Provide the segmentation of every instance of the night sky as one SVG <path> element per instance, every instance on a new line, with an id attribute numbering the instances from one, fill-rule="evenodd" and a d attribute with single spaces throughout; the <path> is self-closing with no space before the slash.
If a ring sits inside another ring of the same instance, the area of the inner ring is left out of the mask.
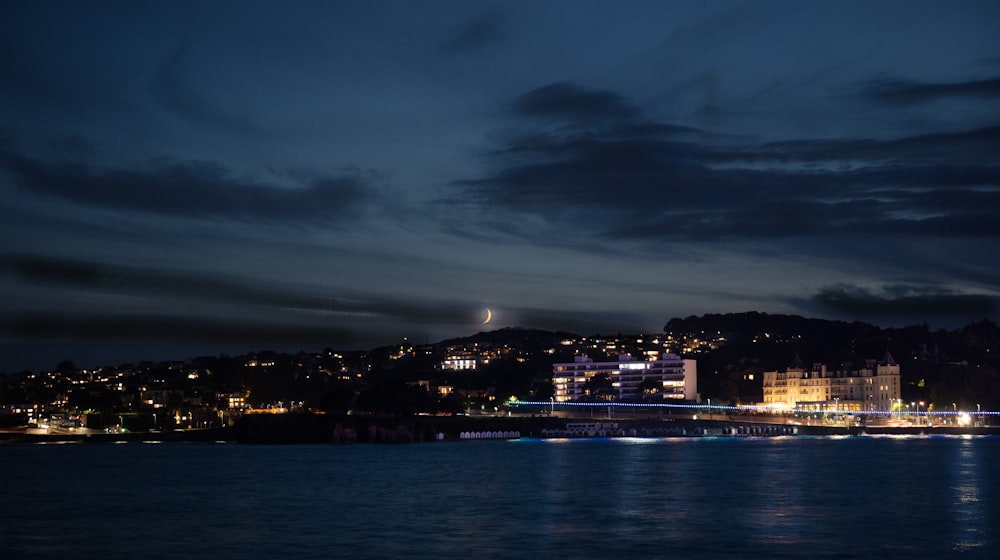
<path id="1" fill-rule="evenodd" d="M 0 9 L 0 371 L 53 367 L 64 358 L 81 366 L 268 349 L 366 348 L 400 341 L 429 342 L 509 325 L 581 332 L 659 332 L 670 317 L 754 310 L 898 325 L 922 323 L 945 329 L 997 314 L 1000 290 L 1000 2 L 980 2 L 365 2 L 5 2 Z"/>

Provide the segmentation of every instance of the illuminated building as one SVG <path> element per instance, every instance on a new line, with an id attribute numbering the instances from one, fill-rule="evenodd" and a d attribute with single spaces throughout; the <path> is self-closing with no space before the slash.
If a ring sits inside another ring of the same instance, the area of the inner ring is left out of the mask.
<path id="1" fill-rule="evenodd" d="M 867 360 L 864 368 L 856 370 L 831 370 L 822 364 L 816 364 L 810 371 L 798 364 L 781 372 L 773 371 L 763 373 L 763 405 L 777 408 L 794 408 L 814 410 L 869 411 L 890 411 L 900 397 L 900 367 L 888 352 L 882 361 Z"/>
<path id="2" fill-rule="evenodd" d="M 464 371 L 475 370 L 477 361 L 475 358 L 456 356 L 451 356 L 439 364 L 439 369 L 443 370 Z"/>
<path id="3" fill-rule="evenodd" d="M 682 359 L 674 354 L 666 354 L 658 359 L 639 361 L 628 355 L 620 355 L 617 361 L 595 362 L 585 356 L 576 356 L 573 363 L 553 363 L 554 401 L 561 402 L 576 400 L 588 394 L 588 381 L 599 374 L 607 374 L 611 383 L 611 388 L 607 395 L 615 400 L 641 400 L 645 396 L 657 399 L 677 399 L 696 400 L 696 360 Z"/>
<path id="4" fill-rule="evenodd" d="M 220 403 L 226 405 L 229 410 L 240 410 L 248 408 L 248 404 L 246 401 L 246 395 L 242 393 L 217 393 L 216 396 Z"/>

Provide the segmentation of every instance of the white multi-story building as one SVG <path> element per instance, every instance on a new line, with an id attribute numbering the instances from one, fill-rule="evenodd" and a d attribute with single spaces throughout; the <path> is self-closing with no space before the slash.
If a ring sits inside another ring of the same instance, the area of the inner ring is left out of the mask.
<path id="1" fill-rule="evenodd" d="M 474 358 L 455 356 L 450 356 L 439 364 L 439 369 L 443 370 L 460 371 L 469 371 L 476 370 L 477 360 Z"/>
<path id="2" fill-rule="evenodd" d="M 865 367 L 857 370 L 829 370 L 826 365 L 816 363 L 810 371 L 799 365 L 780 372 L 764 372 L 763 377 L 763 405 L 777 408 L 794 408 L 819 410 L 866 411 L 889 411 L 900 398 L 900 367 L 888 352 L 882 361 L 871 359 L 866 361 Z"/>
<path id="3" fill-rule="evenodd" d="M 611 382 L 610 396 L 616 400 L 641 400 L 646 387 L 654 389 L 650 396 L 660 399 L 677 399 L 696 400 L 697 369 L 695 360 L 683 359 L 674 354 L 666 354 L 658 359 L 643 361 L 635 360 L 631 355 L 620 355 L 617 361 L 595 362 L 585 356 L 576 356 L 573 363 L 553 363 L 554 400 L 558 402 L 572 401 L 585 396 L 587 392 L 587 382 L 596 375 L 607 374 Z"/>

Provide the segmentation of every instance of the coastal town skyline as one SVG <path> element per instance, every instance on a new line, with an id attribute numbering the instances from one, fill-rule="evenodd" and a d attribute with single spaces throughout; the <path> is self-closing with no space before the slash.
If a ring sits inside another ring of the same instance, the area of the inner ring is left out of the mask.
<path id="1" fill-rule="evenodd" d="M 787 424 L 791 414 L 810 425 L 900 428 L 911 426 L 975 427 L 996 416 L 1000 401 L 993 352 L 1000 335 L 996 324 L 984 320 L 956 331 L 930 331 L 923 326 L 884 331 L 870 325 L 751 313 L 672 320 L 661 335 L 582 336 L 571 333 L 507 328 L 429 344 L 402 343 L 363 351 L 280 352 L 263 351 L 234 356 L 215 356 L 90 367 L 64 362 L 43 371 L 0 375 L 0 424 L 17 432 L 26 429 L 33 435 L 83 437 L 94 434 L 226 428 L 247 414 L 380 416 L 542 416 L 591 417 L 596 411 L 611 418 L 626 414 L 707 414 L 714 421 L 733 414 L 759 415 L 758 422 Z M 898 350 L 899 362 L 888 349 L 878 358 L 889 339 Z"/>
<path id="2" fill-rule="evenodd" d="M 62 359 L 98 364 L 273 349 L 370 348 L 407 338 L 418 343 L 468 335 L 483 327 L 527 327 L 583 333 L 658 332 L 671 317 L 756 310 L 897 326 L 919 323 L 946 329 L 997 316 L 1000 288 L 999 166 L 1000 8 L 995 2 L 895 2 L 806 5 L 796 2 L 573 2 L 297 3 L 294 9 L 263 2 L 10 3 L 0 8 L 0 41 L 11 56 L 0 62 L 0 237 L 0 370 L 51 368 Z"/>

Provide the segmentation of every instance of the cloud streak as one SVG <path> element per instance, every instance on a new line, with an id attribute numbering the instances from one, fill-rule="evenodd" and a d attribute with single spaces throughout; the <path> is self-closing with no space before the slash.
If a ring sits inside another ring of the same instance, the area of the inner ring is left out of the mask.
<path id="1" fill-rule="evenodd" d="M 377 340 L 387 327 L 417 333 L 427 330 L 468 326 L 478 321 L 482 308 L 480 303 L 434 300 L 415 294 L 386 294 L 353 292 L 330 293 L 315 287 L 249 278 L 246 274 L 236 277 L 213 274 L 133 267 L 55 257 L 9 254 L 0 256 L 0 279 L 45 290 L 73 293 L 78 302 L 98 302 L 126 298 L 132 303 L 128 314 L 98 305 L 75 305 L 56 310 L 24 309 L 12 301 L 0 323 L 0 334 L 6 337 L 55 340 L 160 340 L 173 342 L 206 341 L 228 342 L 255 341 L 276 343 L 330 343 L 322 337 L 336 336 L 338 340 L 348 340 L 346 333 L 353 332 L 358 339 Z"/>
<path id="2" fill-rule="evenodd" d="M 357 171 L 335 176 L 321 176 L 297 173 L 285 173 L 278 184 L 237 177 L 228 167 L 216 161 L 180 161 L 161 158 L 137 167 L 107 167 L 70 161 L 49 162 L 7 151 L 0 154 L 0 167 L 12 177 L 14 183 L 25 193 L 51 196 L 79 203 L 115 209 L 139 211 L 158 215 L 184 217 L 220 217 L 269 221 L 296 218 L 308 221 L 330 218 L 341 219 L 361 210 L 374 196 L 370 178 Z"/>
<path id="3" fill-rule="evenodd" d="M 321 346 L 335 342 L 349 344 L 353 337 L 350 329 L 329 325 L 285 324 L 279 321 L 228 321 L 220 318 L 161 316 L 142 316 L 107 314 L 77 314 L 66 312 L 57 314 L 38 313 L 9 315 L 0 321 L 0 336 L 35 340 L 113 342 L 125 342 L 236 343 L 252 345 L 289 344 L 312 346 Z"/>
<path id="4" fill-rule="evenodd" d="M 824 287 L 811 298 L 811 303 L 823 313 L 832 313 L 838 316 L 856 319 L 887 318 L 894 321 L 963 320 L 971 318 L 993 316 L 1000 308 L 1000 297 L 981 293 L 959 293 L 953 290 L 936 286 L 918 286 L 902 284 L 885 285 L 876 290 L 845 283 L 839 283 Z"/>
<path id="5" fill-rule="evenodd" d="M 989 100 L 994 100 L 1000 98 L 1000 77 L 991 77 L 984 79 L 961 82 L 941 83 L 922 83 L 903 80 L 884 80 L 871 83 L 864 91 L 865 95 L 872 99 L 883 102 L 896 104 L 901 103 L 908 104 L 925 103 L 949 99 L 974 98 Z"/>

